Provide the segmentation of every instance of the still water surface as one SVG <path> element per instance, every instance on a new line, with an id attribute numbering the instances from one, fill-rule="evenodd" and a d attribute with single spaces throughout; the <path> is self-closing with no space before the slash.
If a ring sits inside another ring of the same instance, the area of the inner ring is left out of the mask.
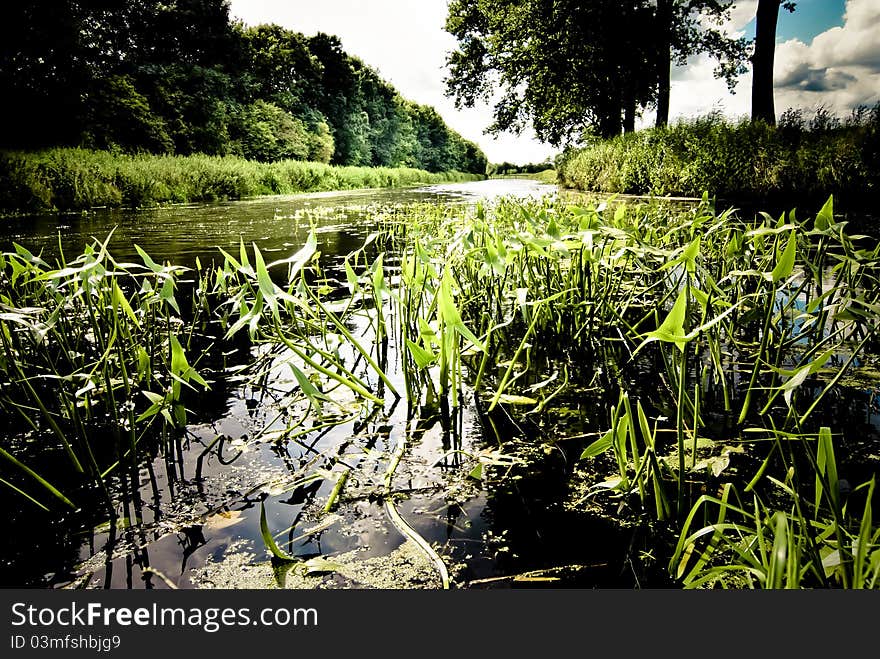
<path id="1" fill-rule="evenodd" d="M 442 202 L 464 204 L 506 196 L 539 197 L 556 192 L 556 186 L 525 179 L 494 179 L 475 182 L 443 184 L 412 188 L 347 191 L 264 197 L 247 200 L 146 209 L 99 209 L 84 213 L 52 214 L 6 218 L 0 222 L 0 246 L 6 252 L 14 240 L 34 252 L 56 253 L 59 240 L 68 254 L 76 255 L 95 238 L 102 240 L 112 231 L 109 250 L 118 259 L 136 256 L 135 243 L 143 248 L 158 262 L 169 261 L 178 265 L 191 266 L 197 256 L 204 264 L 216 257 L 218 247 L 228 250 L 237 249 L 241 239 L 247 244 L 255 241 L 262 251 L 288 251 L 302 245 L 310 226 L 303 216 L 319 217 L 319 228 L 324 249 L 343 255 L 358 247 L 370 226 L 370 217 L 381 208 L 396 204 Z"/>

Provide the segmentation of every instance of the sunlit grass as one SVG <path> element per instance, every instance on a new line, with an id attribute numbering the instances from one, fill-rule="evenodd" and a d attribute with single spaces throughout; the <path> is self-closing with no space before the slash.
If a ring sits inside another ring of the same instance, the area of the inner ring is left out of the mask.
<path id="1" fill-rule="evenodd" d="M 158 204 L 236 199 L 258 196 L 366 188 L 395 188 L 419 184 L 479 180 L 481 176 L 456 172 L 434 173 L 413 168 L 357 167 L 332 166 L 322 163 L 287 160 L 271 163 L 263 163 L 232 156 L 207 156 L 129 155 L 91 150 L 59 148 L 35 153 L 5 152 L 0 155 L 0 211 L 80 210 L 98 207 L 138 207 Z"/>

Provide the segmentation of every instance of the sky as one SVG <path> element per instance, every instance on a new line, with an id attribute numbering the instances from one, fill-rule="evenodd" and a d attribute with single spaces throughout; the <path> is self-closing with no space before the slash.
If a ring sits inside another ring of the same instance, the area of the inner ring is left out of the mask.
<path id="1" fill-rule="evenodd" d="M 231 15 L 250 25 L 275 23 L 307 35 L 323 32 L 340 37 L 344 50 L 374 68 L 405 97 L 419 103 L 435 107 L 450 127 L 481 147 L 491 162 L 539 163 L 559 151 L 534 139 L 534 134 L 489 136 L 483 132 L 491 122 L 492 108 L 488 105 L 457 111 L 452 100 L 444 95 L 447 54 L 456 48 L 455 38 L 443 30 L 448 0 L 230 0 Z M 799 0 L 794 14 L 781 9 L 778 23 L 775 77 L 777 115 L 789 107 L 803 108 L 808 114 L 821 107 L 844 116 L 856 106 L 880 103 L 880 0 Z M 723 81 L 713 79 L 714 63 L 704 55 L 673 71 L 670 105 L 671 121 L 718 111 L 734 119 L 749 115 L 751 73 L 741 76 L 732 96 Z M 731 35 L 753 37 L 756 0 L 736 1 L 725 28 Z M 640 125 L 649 125 L 654 119 L 649 112 L 641 120 Z"/>

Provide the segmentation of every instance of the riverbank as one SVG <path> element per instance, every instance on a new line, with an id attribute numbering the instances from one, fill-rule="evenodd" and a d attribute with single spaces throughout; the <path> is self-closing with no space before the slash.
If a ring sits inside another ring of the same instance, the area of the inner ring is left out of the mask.
<path id="1" fill-rule="evenodd" d="M 558 172 L 554 169 L 547 169 L 542 171 L 533 173 L 501 174 L 490 175 L 489 178 L 506 179 L 518 179 L 535 180 L 545 184 L 555 184 L 558 179 Z"/>
<path id="2" fill-rule="evenodd" d="M 291 160 L 263 163 L 232 156 L 205 156 L 129 155 L 81 149 L 58 148 L 39 152 L 0 152 L 0 213 L 81 210 L 98 207 L 141 207 L 169 203 L 194 202 L 239 199 L 258 196 L 366 188 L 395 188 L 426 183 L 439 183 L 481 180 L 484 176 L 459 172 L 431 172 L 414 168 L 346 167 Z"/>
<path id="3" fill-rule="evenodd" d="M 562 186 L 586 191 L 667 196 L 699 197 L 705 192 L 738 204 L 795 206 L 807 212 L 815 212 L 831 194 L 847 209 L 862 210 L 869 208 L 880 185 L 880 106 L 842 121 L 821 113 L 808 121 L 795 111 L 784 114 L 777 128 L 743 121 L 736 123 L 712 116 L 659 129 L 652 128 L 620 136 L 567 152 L 558 167 Z"/>

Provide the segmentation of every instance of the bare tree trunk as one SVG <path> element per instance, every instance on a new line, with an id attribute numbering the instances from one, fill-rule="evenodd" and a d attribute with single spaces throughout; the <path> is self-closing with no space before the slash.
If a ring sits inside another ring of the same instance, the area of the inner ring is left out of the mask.
<path id="1" fill-rule="evenodd" d="M 753 71 L 752 94 L 752 121 L 762 120 L 771 125 L 776 123 L 773 85 L 775 53 L 775 42 L 778 17 L 781 0 L 759 0 L 756 15 L 756 26 L 755 49 L 752 59 Z"/>
<path id="2" fill-rule="evenodd" d="M 656 17 L 657 28 L 660 32 L 658 40 L 658 86 L 657 111 L 655 125 L 662 128 L 668 124 L 669 114 L 671 79 L 671 40 L 672 18 L 672 0 L 658 0 Z"/>

